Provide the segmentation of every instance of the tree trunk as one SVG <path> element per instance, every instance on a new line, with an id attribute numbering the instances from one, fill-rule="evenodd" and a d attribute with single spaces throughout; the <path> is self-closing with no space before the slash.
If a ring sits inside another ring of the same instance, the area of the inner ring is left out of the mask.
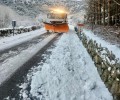
<path id="1" fill-rule="evenodd" d="M 112 20 L 111 15 L 111 10 L 110 12 L 111 8 L 111 0 L 108 0 L 108 25 L 110 26 L 112 21 L 111 18 Z"/>
<path id="2" fill-rule="evenodd" d="M 103 24 L 105 27 L 105 0 L 103 0 Z"/>
<path id="3" fill-rule="evenodd" d="M 99 15 L 98 13 L 98 18 L 99 22 L 98 20 L 99 25 L 101 25 L 101 0 L 98 0 L 98 11 Z"/>
<path id="4" fill-rule="evenodd" d="M 96 6 L 96 23 L 99 24 L 99 12 L 98 5 L 99 5 L 97 1 Z"/>
<path id="5" fill-rule="evenodd" d="M 96 16 L 96 12 L 95 8 L 96 10 L 95 0 L 94 1 L 94 9 L 93 7 L 94 11 L 94 21 L 93 19 L 94 23 L 95 25 Z"/>

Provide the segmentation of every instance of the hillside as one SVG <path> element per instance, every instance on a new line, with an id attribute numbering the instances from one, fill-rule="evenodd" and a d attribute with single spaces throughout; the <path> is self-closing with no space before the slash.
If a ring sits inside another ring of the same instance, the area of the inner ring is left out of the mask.
<path id="1" fill-rule="evenodd" d="M 38 17 L 39 16 L 43 15 L 47 13 L 51 7 L 58 7 L 65 8 L 69 13 L 70 14 L 75 15 L 77 13 L 81 12 L 81 10 L 83 10 L 85 6 L 83 5 L 85 5 L 84 1 L 80 1 L 74 0 L 76 1 L 70 0 L 59 1 L 57 0 L 0 0 L 0 4 L 4 6 L 8 7 L 16 13 L 15 15 L 18 14 L 18 15 L 23 17 L 21 18 L 25 20 L 31 19 L 29 20 L 36 20 L 36 17 L 37 19 L 37 21 L 41 21 L 41 19 L 38 19 L 42 17 Z M 12 18 L 14 17 L 10 18 L 10 19 L 14 19 Z"/>
<path id="2" fill-rule="evenodd" d="M 64 7 L 71 13 L 81 12 L 79 11 L 85 7 L 81 6 L 83 7 L 80 6 L 83 5 L 84 1 L 80 1 L 66 0 L 62 1 L 54 0 L 1 0 L 0 3 L 10 7 L 15 10 L 18 14 L 23 15 L 29 16 L 33 17 L 38 15 L 38 14 L 42 12 L 45 13 L 50 7 L 57 6 L 57 7 L 60 6 Z"/>

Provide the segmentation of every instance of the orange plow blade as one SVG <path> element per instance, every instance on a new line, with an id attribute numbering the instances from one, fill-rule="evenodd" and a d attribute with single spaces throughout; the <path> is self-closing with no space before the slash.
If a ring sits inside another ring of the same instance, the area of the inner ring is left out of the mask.
<path id="1" fill-rule="evenodd" d="M 68 24 L 66 23 L 56 24 L 44 23 L 45 25 L 45 29 L 53 32 L 58 32 L 59 33 L 64 32 L 68 32 L 69 30 Z"/>

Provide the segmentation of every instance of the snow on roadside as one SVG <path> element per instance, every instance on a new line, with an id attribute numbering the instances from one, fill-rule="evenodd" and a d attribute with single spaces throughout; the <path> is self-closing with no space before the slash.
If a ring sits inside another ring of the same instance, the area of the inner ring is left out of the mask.
<path id="1" fill-rule="evenodd" d="M 8 49 L 15 46 L 30 40 L 34 38 L 39 36 L 40 35 L 45 33 L 46 32 L 44 28 L 41 28 L 41 29 L 29 32 L 21 34 L 15 35 L 16 36 L 6 37 L 2 39 L 0 39 L 0 51 L 5 51 L 3 50 Z"/>
<path id="2" fill-rule="evenodd" d="M 21 67 L 36 54 L 46 45 L 57 35 L 55 34 L 53 34 L 49 36 L 35 45 L 32 46 L 25 50 L 24 50 L 19 54 L 6 60 L 2 63 L 0 65 L 0 85 L 7 80 Z"/>
<path id="3" fill-rule="evenodd" d="M 108 90 L 105 86 L 100 77 L 94 64 L 86 50 L 77 36 L 72 30 L 69 34 L 63 34 L 63 35 L 56 45 L 56 47 L 57 48 L 53 49 L 52 54 L 48 60 L 43 64 L 42 69 L 41 68 L 41 64 L 39 67 L 41 70 L 37 71 L 32 77 L 31 87 L 31 91 L 32 96 L 40 100 L 44 99 L 45 100 L 113 100 L 111 95 Z"/>
<path id="4" fill-rule="evenodd" d="M 120 59 L 120 48 L 115 45 L 113 45 L 109 43 L 101 38 L 94 34 L 93 33 L 93 32 L 89 30 L 83 29 L 83 31 L 86 35 L 88 37 L 91 39 L 96 40 L 96 41 L 99 45 L 100 43 L 102 47 L 106 47 L 115 54 L 116 57 Z"/>

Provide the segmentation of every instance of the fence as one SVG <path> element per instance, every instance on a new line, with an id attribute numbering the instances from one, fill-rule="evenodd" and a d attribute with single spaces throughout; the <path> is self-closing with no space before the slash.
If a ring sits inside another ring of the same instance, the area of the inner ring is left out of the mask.
<path id="1" fill-rule="evenodd" d="M 116 57 L 112 52 L 113 51 L 110 51 L 106 48 L 101 46 L 101 44 L 99 44 L 95 41 L 91 40 L 93 39 L 88 39 L 84 33 L 79 34 L 81 35 L 78 34 L 78 35 L 82 42 L 84 46 L 87 50 L 95 64 L 97 68 L 99 74 L 101 78 L 104 82 L 106 86 L 112 94 L 114 98 L 114 100 L 119 100 L 120 96 L 120 60 L 117 58 Z"/>

